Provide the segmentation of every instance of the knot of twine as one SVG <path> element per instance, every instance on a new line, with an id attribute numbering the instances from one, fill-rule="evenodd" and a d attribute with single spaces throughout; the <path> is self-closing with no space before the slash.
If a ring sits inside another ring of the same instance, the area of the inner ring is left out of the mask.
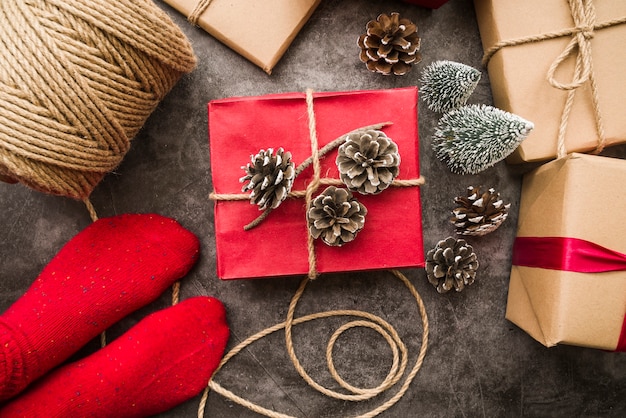
<path id="1" fill-rule="evenodd" d="M 547 73 L 547 80 L 553 87 L 567 92 L 567 96 L 560 122 L 557 146 L 557 157 L 564 157 L 567 153 L 565 145 L 565 134 L 575 96 L 576 90 L 589 81 L 591 89 L 591 96 L 597 133 L 599 139 L 594 154 L 603 151 L 606 141 L 599 101 L 599 95 L 592 64 L 591 41 L 596 31 L 605 28 L 626 23 L 626 16 L 599 23 L 597 21 L 593 0 L 568 0 L 569 6 L 574 23 L 573 27 L 546 33 L 509 40 L 500 41 L 485 51 L 482 62 L 485 67 L 491 58 L 502 48 L 564 37 L 568 36 L 572 38 L 562 52 L 551 64 Z M 560 65 L 569 57 L 576 53 L 576 57 L 574 73 L 571 82 L 562 83 L 556 79 L 555 74 Z"/>
<path id="2" fill-rule="evenodd" d="M 130 142 L 162 99 L 184 73 L 188 73 L 195 67 L 196 59 L 188 40 L 167 15 L 149 0 L 73 0 L 1 0 L 0 5 L 0 146 L 0 179 L 23 184 L 43 192 L 85 200 L 104 175 L 117 167 L 130 147 Z"/>
<path id="3" fill-rule="evenodd" d="M 339 179 L 321 178 L 321 158 L 329 152 L 342 144 L 351 133 L 373 129 L 380 129 L 391 124 L 391 122 L 385 122 L 361 127 L 332 141 L 320 149 L 318 143 L 314 107 L 313 90 L 306 89 L 306 99 L 311 156 L 301 163 L 295 170 L 296 177 L 305 169 L 312 165 L 313 173 L 311 180 L 304 191 L 290 191 L 287 196 L 293 198 L 305 197 L 305 208 L 310 207 L 314 193 L 323 185 L 340 186 L 344 184 Z M 313 280 L 318 274 L 316 266 L 315 241 L 307 229 L 307 245 L 309 269 L 308 277 Z M 250 195 L 245 193 L 235 194 L 225 194 L 211 193 L 209 197 L 213 200 L 226 201 L 235 201 L 250 200 Z M 425 184 L 425 179 L 420 175 L 417 179 L 395 180 L 390 185 L 396 187 L 417 187 Z M 271 212 L 272 208 L 268 208 L 256 219 L 243 228 L 249 230 L 260 224 Z"/>
<path id="4" fill-rule="evenodd" d="M 402 398 L 422 366 L 428 346 L 429 326 L 426 310 L 420 295 L 407 277 L 397 270 L 391 270 L 392 274 L 404 283 L 415 301 L 421 318 L 422 336 L 419 353 L 411 370 L 406 374 L 408 362 L 408 349 L 395 329 L 391 324 L 380 317 L 367 312 L 356 310 L 335 310 L 316 313 L 294 318 L 296 307 L 310 279 L 304 278 L 290 303 L 286 321 L 267 328 L 251 336 L 234 347 L 224 356 L 202 395 L 198 410 L 198 417 L 203 418 L 210 389 L 227 398 L 259 414 L 275 418 L 294 418 L 263 407 L 235 394 L 231 391 L 224 388 L 214 380 L 215 374 L 232 358 L 248 346 L 262 338 L 277 331 L 284 329 L 287 352 L 297 372 L 311 387 L 331 398 L 352 402 L 369 400 L 388 390 L 396 384 L 406 375 L 397 392 L 382 404 L 357 418 L 369 418 L 374 417 L 389 409 Z M 393 358 L 389 372 L 381 384 L 373 388 L 359 388 L 348 383 L 339 375 L 334 365 L 333 352 L 335 342 L 345 331 L 357 327 L 365 327 L 373 330 L 383 337 L 391 349 Z M 359 318 L 346 323 L 335 330 L 328 342 L 325 354 L 329 372 L 336 382 L 349 393 L 337 392 L 321 385 L 311 378 L 298 359 L 293 346 L 292 326 L 315 320 L 337 316 L 346 316 Z"/>

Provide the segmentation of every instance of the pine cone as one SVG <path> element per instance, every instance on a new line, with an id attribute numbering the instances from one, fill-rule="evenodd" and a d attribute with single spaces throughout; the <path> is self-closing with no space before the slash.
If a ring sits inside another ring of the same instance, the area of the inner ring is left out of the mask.
<path id="1" fill-rule="evenodd" d="M 420 39 L 417 33 L 417 26 L 408 19 L 400 18 L 399 13 L 391 13 L 390 15 L 380 14 L 376 20 L 372 20 L 367 23 L 367 32 L 359 37 L 358 44 L 361 49 L 360 60 L 365 63 L 370 71 L 388 75 L 392 73 L 396 75 L 404 75 L 411 69 L 411 65 L 421 61 L 420 46 Z"/>
<path id="2" fill-rule="evenodd" d="M 339 147 L 336 161 L 342 182 L 351 190 L 360 192 L 362 194 L 377 194 L 389 187 L 399 172 L 400 157 L 397 145 L 381 131 L 373 130 L 368 130 L 364 132 L 357 132 L 349 134 L 344 143 Z"/>
<path id="3" fill-rule="evenodd" d="M 312 201 L 307 213 L 307 219 L 310 233 L 315 240 L 321 236 L 322 240 L 327 244 L 331 246 L 340 246 L 353 240 L 358 232 L 363 228 L 367 209 L 355 198 L 349 190 L 331 186 L 326 189 Z"/>
<path id="4" fill-rule="evenodd" d="M 474 281 L 479 263 L 471 245 L 467 244 L 465 240 L 449 237 L 444 240 L 439 241 L 434 249 L 429 250 L 426 257 L 426 263 L 425 267 L 428 280 L 436 288 L 439 293 L 445 293 L 453 288 L 458 292 L 462 291 L 466 285 L 471 285 Z"/>
<path id="5" fill-rule="evenodd" d="M 291 152 L 286 152 L 280 147 L 275 154 L 273 149 L 261 150 L 255 155 L 251 155 L 251 162 L 242 167 L 247 174 L 239 180 L 243 183 L 249 182 L 242 187 L 243 193 L 251 190 L 250 197 L 250 202 L 259 206 L 260 210 L 264 210 L 268 208 L 276 208 L 286 198 L 292 187 L 295 176 L 295 165 L 291 161 Z"/>
<path id="6" fill-rule="evenodd" d="M 500 199 L 500 195 L 492 187 L 482 194 L 480 188 L 471 186 L 467 190 L 467 196 L 461 196 L 454 199 L 455 203 L 461 205 L 452 211 L 453 216 L 449 220 L 455 225 L 457 234 L 462 235 L 483 236 L 497 229 L 507 217 L 510 203 L 506 204 Z"/>

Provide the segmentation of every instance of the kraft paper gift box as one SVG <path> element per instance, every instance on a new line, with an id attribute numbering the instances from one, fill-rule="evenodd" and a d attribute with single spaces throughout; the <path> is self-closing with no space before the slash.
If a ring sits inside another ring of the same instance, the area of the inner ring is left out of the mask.
<path id="1" fill-rule="evenodd" d="M 218 194 L 242 194 L 240 179 L 245 174 L 243 168 L 260 149 L 281 148 L 292 153 L 292 160 L 296 166 L 312 155 L 305 93 L 288 93 L 253 97 L 237 97 L 211 101 L 208 106 L 210 156 L 214 192 Z M 255 228 L 244 232 L 243 227 L 262 212 L 248 201 L 216 201 L 214 214 L 218 277 L 226 279 L 305 275 L 309 272 L 307 244 L 308 229 L 303 198 L 288 198 Z M 331 247 L 318 240 L 314 241 L 318 273 L 424 266 L 422 237 L 420 187 L 390 187 L 376 195 L 353 194 L 367 209 L 365 225 L 354 240 L 339 247 Z M 345 134 L 360 127 L 388 121 L 393 123 L 381 130 L 398 145 L 401 162 L 397 180 L 419 179 L 419 166 L 417 120 L 417 89 L 413 87 L 383 90 L 313 93 L 313 104 L 319 148 Z M 321 172 L 325 178 L 339 179 L 335 160 L 337 153 L 336 149 L 321 159 Z M 312 177 L 310 166 L 296 178 L 292 190 L 304 190 Z M 322 193 L 323 185 L 314 195 Z"/>
<path id="2" fill-rule="evenodd" d="M 583 42 L 583 52 L 576 44 L 567 58 L 555 68 L 554 81 L 564 84 L 573 84 L 576 58 L 586 50 L 590 49 L 591 74 L 597 86 L 598 104 L 604 131 L 605 145 L 626 142 L 626 120 L 623 116 L 623 104 L 626 97 L 626 84 L 623 79 L 626 72 L 626 54 L 623 49 L 626 42 L 626 23 L 616 24 L 582 33 L 584 26 L 594 26 L 594 20 L 574 19 L 568 0 L 474 0 L 475 8 L 483 46 L 486 52 L 499 42 L 518 41 L 522 38 L 573 28 L 574 35 L 567 34 L 550 39 L 504 47 L 494 54 L 488 63 L 488 71 L 492 89 L 494 104 L 498 107 L 519 115 L 535 123 L 535 129 L 507 161 L 511 163 L 530 161 L 545 161 L 570 152 L 588 152 L 597 148 L 600 140 L 593 103 L 591 83 L 581 73 L 581 84 L 573 93 L 573 100 L 564 137 L 565 152 L 559 154 L 557 147 L 560 125 L 569 91 L 554 87 L 548 80 L 549 69 L 570 43 L 579 40 Z M 626 18 L 626 2 L 617 0 L 609 1 L 582 1 L 578 0 L 570 3 L 586 3 L 595 7 L 595 25 L 602 25 L 611 20 Z"/>
<path id="3" fill-rule="evenodd" d="M 626 160 L 575 153 L 563 158 L 549 162 L 529 173 L 523 179 L 518 228 L 514 251 L 507 306 L 506 317 L 544 345 L 568 344 L 609 350 L 626 351 L 626 219 L 622 213 L 626 205 Z"/>
<path id="4" fill-rule="evenodd" d="M 269 74 L 284 54 L 298 33 L 311 16 L 321 0 L 213 0 L 199 17 L 197 25 L 223 43 L 261 68 Z M 164 1 L 188 18 L 200 0 L 166 0 Z"/>

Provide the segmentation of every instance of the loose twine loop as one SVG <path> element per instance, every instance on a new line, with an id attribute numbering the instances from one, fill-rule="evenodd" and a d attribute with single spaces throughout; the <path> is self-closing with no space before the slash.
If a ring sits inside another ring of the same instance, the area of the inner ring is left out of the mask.
<path id="1" fill-rule="evenodd" d="M 569 6 L 574 22 L 574 27 L 556 31 L 509 40 L 500 41 L 485 51 L 482 62 L 484 66 L 487 66 L 491 58 L 502 48 L 569 36 L 573 37 L 565 48 L 550 66 L 546 76 L 548 82 L 555 88 L 567 91 L 567 95 L 560 122 L 557 145 L 557 157 L 562 158 L 568 153 L 565 144 L 565 136 L 571 110 L 573 106 L 576 90 L 586 83 L 590 82 L 593 109 L 598 139 L 598 143 L 593 153 L 600 153 L 605 147 L 606 139 L 599 102 L 599 95 L 592 63 L 591 41 L 596 31 L 606 28 L 626 23 L 626 16 L 598 23 L 596 18 L 595 7 L 592 0 L 569 0 Z M 576 53 L 575 69 L 572 79 L 569 83 L 562 83 L 557 80 L 555 74 L 561 64 L 574 53 Z"/>
<path id="2" fill-rule="evenodd" d="M 338 310 L 316 313 L 294 318 L 296 307 L 307 285 L 317 277 L 314 240 L 307 230 L 307 248 L 309 255 L 309 272 L 292 298 L 289 307 L 286 321 L 265 329 L 251 336 L 233 348 L 223 358 L 214 375 L 232 358 L 245 348 L 260 339 L 279 330 L 285 329 L 285 340 L 287 352 L 294 367 L 307 384 L 326 396 L 345 401 L 364 401 L 380 395 L 398 383 L 405 374 L 408 362 L 408 349 L 392 325 L 378 316 L 358 310 Z M 360 388 L 347 383 L 339 374 L 334 366 L 333 351 L 336 340 L 347 330 L 356 327 L 370 328 L 380 334 L 388 344 L 392 352 L 393 359 L 391 368 L 383 382 L 374 388 Z M 328 370 L 335 381 L 349 393 L 343 393 L 324 387 L 309 376 L 296 355 L 293 343 L 292 327 L 305 322 L 334 316 L 347 316 L 361 318 L 346 323 L 338 328 L 332 335 L 327 344 L 326 355 Z M 318 144 L 312 90 L 307 89 L 306 98 L 311 156 L 296 168 L 296 176 L 310 165 L 314 168 L 312 178 L 304 191 L 291 191 L 288 196 L 294 198 L 304 197 L 306 206 L 309 207 L 314 193 L 323 185 L 344 185 L 339 179 L 321 178 L 321 157 L 344 142 L 348 134 L 341 136 L 320 149 Z M 423 329 L 420 352 L 413 367 L 408 373 L 398 391 L 380 406 L 359 417 L 373 417 L 387 410 L 402 398 L 421 367 L 427 350 L 429 329 L 427 314 L 420 295 L 408 279 L 399 270 L 391 270 L 392 274 L 403 282 L 415 300 L 420 314 Z M 267 409 L 237 395 L 221 386 L 212 377 L 201 398 L 198 410 L 198 417 L 203 418 L 209 391 L 213 390 L 225 397 L 255 412 L 269 417 L 284 418 L 291 418 L 290 416 Z M 213 200 L 249 200 L 249 194 L 222 194 L 212 193 L 209 197 Z M 392 185 L 398 187 L 414 187 L 424 184 L 424 178 L 393 181 Z M 387 122 L 360 128 L 356 130 L 379 129 L 390 124 Z M 252 227 L 266 217 L 269 211 L 265 211 L 259 218 L 247 226 Z"/>
<path id="3" fill-rule="evenodd" d="M 392 325 L 380 317 L 363 311 L 353 310 L 336 310 L 316 313 L 294 318 L 295 309 L 307 285 L 312 281 L 307 277 L 301 283 L 290 303 L 286 321 L 265 329 L 251 336 L 234 347 L 225 355 L 201 397 L 198 410 L 198 417 L 203 418 L 210 389 L 228 399 L 259 414 L 275 418 L 294 418 L 291 416 L 270 410 L 241 397 L 219 385 L 213 378 L 228 361 L 254 342 L 277 331 L 284 329 L 287 352 L 296 370 L 309 385 L 323 394 L 335 399 L 354 402 L 368 400 L 380 395 L 388 390 L 400 381 L 405 374 L 408 362 L 408 349 Z M 344 331 L 357 327 L 367 327 L 377 332 L 385 339 L 392 351 L 393 360 L 388 374 L 382 383 L 374 388 L 359 388 L 349 384 L 340 376 L 334 366 L 333 354 L 334 344 Z M 312 379 L 304 369 L 297 357 L 294 349 L 292 337 L 292 326 L 318 319 L 333 317 L 334 316 L 346 316 L 362 318 L 345 323 L 334 332 L 328 342 L 326 350 L 327 365 L 331 375 L 337 383 L 350 393 L 343 393 L 324 387 Z M 396 393 L 378 407 L 364 414 L 358 416 L 358 418 L 368 418 L 376 416 L 390 408 L 402 398 L 422 366 L 427 350 L 429 331 L 429 325 L 426 310 L 420 295 L 407 277 L 397 270 L 391 270 L 392 274 L 405 284 L 415 301 L 421 318 L 422 338 L 419 353 L 415 362 Z"/>
<path id="4" fill-rule="evenodd" d="M 184 73 L 188 73 L 195 67 L 196 59 L 190 44 L 180 30 L 165 13 L 148 0 L 73 0 L 1 0 L 0 5 L 0 178 L 10 182 L 19 182 L 40 191 L 85 200 L 105 174 L 117 167 L 130 147 L 130 142 L 162 99 Z"/>
<path id="5" fill-rule="evenodd" d="M 320 149 L 317 136 L 313 93 L 313 89 L 306 89 L 306 99 L 311 156 L 301 163 L 295 170 L 296 176 L 311 165 L 313 170 L 313 175 L 304 191 L 289 191 L 288 198 L 305 198 L 305 207 L 309 207 L 315 192 L 323 185 L 329 185 L 342 186 L 343 184 L 339 179 L 321 178 L 321 157 L 342 144 L 350 133 L 364 131 L 371 129 L 380 129 L 391 124 L 391 122 L 384 122 L 359 128 L 332 141 Z M 307 245 L 309 269 L 308 275 L 309 279 L 315 279 L 318 274 L 316 266 L 315 241 L 307 231 Z M 212 192 L 208 198 L 217 201 L 242 201 L 251 199 L 248 193 L 235 194 L 221 194 Z M 422 175 L 414 179 L 394 180 L 390 185 L 396 187 L 418 187 L 426 183 Z M 254 221 L 244 227 L 245 230 L 252 229 L 267 217 L 272 209 L 267 209 Z"/>

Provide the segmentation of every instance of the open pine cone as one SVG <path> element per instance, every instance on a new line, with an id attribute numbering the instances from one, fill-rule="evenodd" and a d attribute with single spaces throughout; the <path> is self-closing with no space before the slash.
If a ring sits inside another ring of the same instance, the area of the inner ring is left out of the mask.
<path id="1" fill-rule="evenodd" d="M 482 236 L 487 234 L 497 229 L 507 217 L 510 203 L 504 204 L 499 195 L 492 187 L 482 194 L 480 188 L 471 186 L 467 190 L 467 196 L 461 196 L 454 199 L 455 203 L 461 205 L 452 211 L 453 216 L 449 220 L 455 225 L 457 234 L 461 235 Z"/>
<path id="2" fill-rule="evenodd" d="M 360 192 L 362 194 L 376 194 L 386 189 L 399 173 L 400 156 L 397 145 L 381 131 L 375 130 L 368 130 L 364 132 L 357 132 L 349 134 L 344 143 L 339 147 L 336 161 L 342 182 L 351 190 Z"/>
<path id="3" fill-rule="evenodd" d="M 321 237 L 324 242 L 331 246 L 340 246 L 353 240 L 358 232 L 363 228 L 365 221 L 367 210 L 352 194 L 349 190 L 329 186 L 311 202 L 306 214 L 310 233 L 312 237 L 316 239 Z"/>
<path id="4" fill-rule="evenodd" d="M 291 152 L 285 152 L 281 147 L 274 153 L 274 149 L 270 148 L 267 150 L 261 150 L 255 155 L 251 155 L 251 162 L 241 168 L 247 173 L 244 177 L 240 178 L 241 183 L 249 182 L 242 187 L 243 192 L 251 191 L 250 196 L 250 202 L 259 206 L 260 211 L 269 208 L 276 208 L 286 198 L 292 187 L 295 176 L 295 165 L 291 161 Z"/>
<path id="5" fill-rule="evenodd" d="M 445 293 L 454 288 L 458 292 L 462 291 L 467 285 L 471 285 L 475 281 L 476 271 L 479 265 L 476 255 L 473 251 L 473 247 L 464 240 L 449 237 L 444 240 L 439 241 L 435 248 L 428 251 L 426 258 L 426 263 L 425 267 L 428 280 L 436 288 L 439 293 Z"/>
<path id="6" fill-rule="evenodd" d="M 372 20 L 367 23 L 367 31 L 359 37 L 358 44 L 361 49 L 360 60 L 364 62 L 370 71 L 388 75 L 392 74 L 399 75 L 405 75 L 411 68 L 412 64 L 421 62 L 420 45 L 420 38 L 417 33 L 417 26 L 408 19 L 400 18 L 399 14 L 394 12 L 389 15 L 381 13 L 376 20 Z"/>

